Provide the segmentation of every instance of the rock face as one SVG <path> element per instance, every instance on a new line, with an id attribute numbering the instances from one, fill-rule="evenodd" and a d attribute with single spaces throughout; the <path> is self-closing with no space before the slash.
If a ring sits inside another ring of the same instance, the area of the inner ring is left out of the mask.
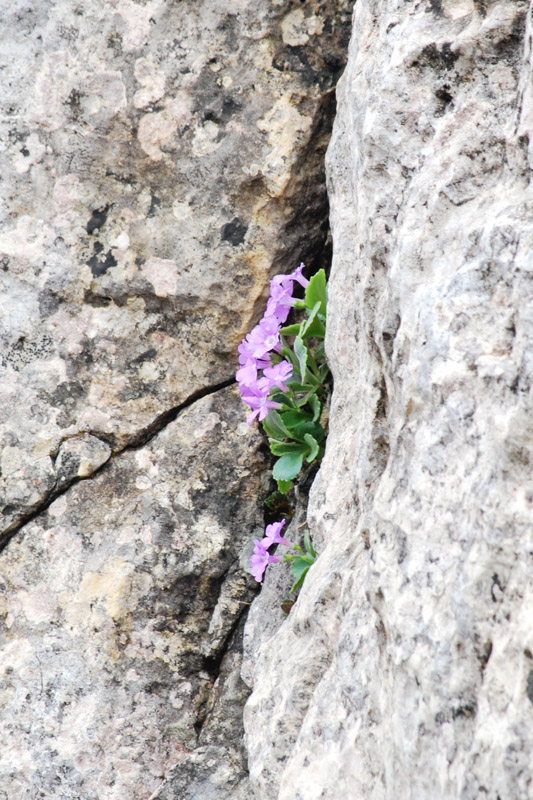
<path id="1" fill-rule="evenodd" d="M 163 424 L 162 415 L 233 375 L 236 346 L 259 312 L 271 273 L 321 258 L 328 223 L 322 163 L 333 112 L 333 88 L 344 57 L 351 0 L 313 0 L 305 5 L 284 0 L 182 1 L 97 0 L 86 5 L 60 0 L 32 5 L 16 0 L 3 11 L 4 40 L 1 139 L 2 200 L 0 245 L 1 289 L 4 306 L 0 330 L 1 533 L 7 534 L 70 483 L 95 472 L 111 454 L 148 437 Z"/>
<path id="2" fill-rule="evenodd" d="M 95 0 L 91 2 L 12 0 L 1 10 L 0 217 L 0 708 L 0 796 L 1 800 L 127 799 L 232 800 L 249 796 L 242 738 L 242 708 L 248 689 L 240 678 L 242 623 L 256 585 L 245 572 L 247 544 L 264 528 L 262 503 L 268 488 L 267 464 L 259 435 L 244 424 L 245 411 L 233 387 L 237 344 L 261 313 L 271 274 L 322 260 L 328 227 L 324 161 L 334 107 L 333 89 L 346 54 L 352 0 L 201 0 Z"/>
<path id="3" fill-rule="evenodd" d="M 0 567 L 2 602 L 2 748 L 0 787 L 6 797 L 144 798 L 162 784 L 165 771 L 194 751 L 213 700 L 213 687 L 232 634 L 255 591 L 252 578 L 244 573 L 239 561 L 252 532 L 261 528 L 264 461 L 258 452 L 262 439 L 243 421 L 238 394 L 234 388 L 220 391 L 193 404 L 144 447 L 123 453 L 91 480 L 80 482 L 20 532 L 3 552 Z M 224 739 L 225 748 L 240 753 L 240 726 Z M 221 756 L 212 772 L 221 771 L 227 780 L 230 771 Z"/>
<path id="4" fill-rule="evenodd" d="M 245 720 L 251 779 L 259 800 L 311 800 L 421 798 L 525 800 L 533 794 L 533 559 L 533 415 L 531 391 L 533 380 L 533 209 L 531 185 L 533 115 L 531 7 L 529 2 L 458 0 L 358 0 L 348 65 L 338 91 L 338 114 L 328 160 L 334 255 L 331 279 L 327 348 L 335 382 L 326 456 L 311 495 L 312 532 L 320 554 L 287 621 L 259 647 Z"/>

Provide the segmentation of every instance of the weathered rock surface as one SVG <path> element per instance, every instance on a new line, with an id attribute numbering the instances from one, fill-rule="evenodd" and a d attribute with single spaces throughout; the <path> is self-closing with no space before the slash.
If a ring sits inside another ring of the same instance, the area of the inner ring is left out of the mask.
<path id="1" fill-rule="evenodd" d="M 195 751 L 199 736 L 214 748 L 208 733 L 221 709 L 231 696 L 241 717 L 243 684 L 238 681 L 239 665 L 228 678 L 237 655 L 224 654 L 235 629 L 255 592 L 254 580 L 238 564 L 248 541 L 261 530 L 265 463 L 259 451 L 261 437 L 242 420 L 241 402 L 235 389 L 225 389 L 195 403 L 144 447 L 117 455 L 98 475 L 71 488 L 8 544 L 0 560 L 0 644 L 1 716 L 0 797 L 16 800 L 39 798 L 146 798 L 161 786 L 166 770 Z M 237 763 L 234 779 L 243 780 L 241 725 L 228 723 L 217 751 L 218 761 L 209 763 L 211 775 L 227 775 L 233 758 Z"/>
<path id="2" fill-rule="evenodd" d="M 344 58 L 352 0 L 269 1 L 167 0 L 97 0 L 88 4 L 51 0 L 34 5 L 14 0 L 2 9 L 0 126 L 2 190 L 0 214 L 0 288 L 4 305 L 0 321 L 0 533 L 11 531 L 69 483 L 98 469 L 111 454 L 140 441 L 161 426 L 161 415 L 228 379 L 234 371 L 236 346 L 259 311 L 271 272 L 289 269 L 300 260 L 319 260 L 328 226 L 323 161 L 333 109 L 332 90 Z M 80 464 L 63 471 L 61 454 L 74 438 Z"/>
<path id="3" fill-rule="evenodd" d="M 423 0 L 357 1 L 349 63 L 338 92 L 338 115 L 328 156 L 334 256 L 331 280 L 327 348 L 335 382 L 326 457 L 311 495 L 312 529 L 320 554 L 289 617 L 260 650 L 245 718 L 251 777 L 258 800 L 372 799 L 525 800 L 533 796 L 533 489 L 532 485 L 533 419 L 531 388 L 533 381 L 533 203 L 531 184 L 533 120 L 531 4 L 525 1 Z"/>
<path id="4" fill-rule="evenodd" d="M 231 0 L 98 0 L 83 4 L 68 0 L 12 1 L 0 12 L 0 292 L 0 800 L 122 800 L 233 799 L 249 797 L 242 737 L 242 707 L 249 690 L 240 678 L 243 616 L 257 587 L 246 573 L 246 543 L 262 532 L 266 466 L 260 438 L 244 424 L 245 412 L 231 384 L 236 368 L 236 345 L 260 313 L 271 273 L 321 261 L 328 227 L 324 161 L 334 106 L 333 88 L 345 58 L 352 0 Z"/>

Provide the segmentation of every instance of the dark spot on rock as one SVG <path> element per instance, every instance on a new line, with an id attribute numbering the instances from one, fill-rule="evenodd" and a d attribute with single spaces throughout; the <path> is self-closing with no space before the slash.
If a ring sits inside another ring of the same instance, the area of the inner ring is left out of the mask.
<path id="1" fill-rule="evenodd" d="M 452 710 L 452 717 L 454 720 L 460 718 L 464 718 L 468 719 L 473 717 L 476 713 L 476 706 L 474 702 L 470 702 L 465 704 L 460 705 Z"/>
<path id="2" fill-rule="evenodd" d="M 242 105 L 238 103 L 231 97 L 227 97 L 223 99 L 222 110 L 222 119 L 226 120 L 236 113 L 242 109 Z"/>
<path id="3" fill-rule="evenodd" d="M 24 157 L 28 157 L 30 155 L 30 151 L 25 147 L 22 147 L 20 151 Z"/>
<path id="4" fill-rule="evenodd" d="M 497 602 L 501 599 L 495 594 L 494 587 L 496 586 L 503 594 L 504 588 L 501 584 L 499 577 L 497 573 L 494 573 L 492 577 L 491 595 L 493 602 Z"/>
<path id="5" fill-rule="evenodd" d="M 9 258 L 6 256 L 2 256 L 0 259 L 0 269 L 5 272 L 7 272 L 9 268 Z"/>
<path id="6" fill-rule="evenodd" d="M 451 43 L 445 43 L 442 47 L 440 54 L 441 59 L 443 63 L 447 69 L 451 69 L 460 56 L 451 50 Z"/>
<path id="7" fill-rule="evenodd" d="M 394 338 L 391 334 L 385 331 L 382 335 L 384 349 L 386 354 L 390 358 L 392 354 L 393 350 Z"/>
<path id="8" fill-rule="evenodd" d="M 76 400 L 83 396 L 85 391 L 82 385 L 76 381 L 64 382 L 58 385 L 54 392 L 49 395 L 50 399 L 53 406 L 57 408 L 70 404 L 75 404 Z"/>
<path id="9" fill-rule="evenodd" d="M 429 11 L 433 12 L 434 14 L 438 16 L 442 16 L 443 14 L 442 4 L 442 0 L 430 0 L 430 6 L 428 10 Z"/>
<path id="10" fill-rule="evenodd" d="M 53 315 L 57 311 L 63 300 L 54 293 L 45 289 L 39 294 L 39 312 L 42 319 L 46 318 Z"/>
<path id="11" fill-rule="evenodd" d="M 435 112 L 435 116 L 441 116 L 445 111 L 448 105 L 453 101 L 453 97 L 448 90 L 450 87 L 446 85 L 436 91 L 435 95 L 439 103 Z"/>
<path id="12" fill-rule="evenodd" d="M 338 56 L 334 54 L 326 54 L 324 60 L 326 65 L 332 72 L 337 73 L 343 68 L 344 64 L 343 60 Z"/>
<path id="13" fill-rule="evenodd" d="M 159 384 L 155 381 L 144 381 L 136 379 L 130 379 L 129 384 L 118 393 L 118 399 L 123 402 L 127 402 L 131 400 L 137 400 L 148 395 L 152 395 L 155 396 L 160 388 Z"/>
<path id="14" fill-rule="evenodd" d="M 161 199 L 155 195 L 151 195 L 151 204 L 147 214 L 147 217 L 151 217 L 155 216 L 155 211 L 156 213 L 157 208 L 161 206 Z"/>
<path id="15" fill-rule="evenodd" d="M 108 253 L 104 255 L 103 259 L 96 255 L 92 256 L 86 263 L 90 268 L 93 275 L 98 276 L 105 274 L 109 269 L 117 265 L 117 261 L 109 250 Z"/>
<path id="16" fill-rule="evenodd" d="M 231 222 L 224 224 L 221 228 L 221 237 L 222 241 L 227 241 L 234 246 L 240 245 L 244 240 L 248 227 L 243 221 L 236 217 Z"/>
<path id="17" fill-rule="evenodd" d="M 142 363 L 145 361 L 153 359 L 157 354 L 157 350 L 154 348 L 150 348 L 150 349 L 141 354 L 131 361 L 133 364 L 137 364 Z"/>
<path id="18" fill-rule="evenodd" d="M 220 119 L 218 115 L 213 109 L 209 109 L 204 112 L 203 116 L 203 120 L 206 121 L 212 121 L 216 123 L 217 123 L 221 120 Z"/>
<path id="19" fill-rule="evenodd" d="M 487 640 L 484 645 L 482 651 L 478 657 L 480 662 L 481 669 L 482 673 L 484 671 L 493 651 L 493 645 L 491 640 Z"/>
<path id="20" fill-rule="evenodd" d="M 299 46 L 287 46 L 275 55 L 272 63 L 273 67 L 279 71 L 288 71 L 295 72 L 300 74 L 305 84 L 309 85 L 316 84 L 317 74 L 310 63 L 304 48 Z"/>
<path id="21" fill-rule="evenodd" d="M 71 483 L 78 473 L 80 464 L 80 457 L 78 453 L 64 452 L 61 455 L 60 465 L 57 474 L 57 481 L 56 486 L 62 487 L 66 484 Z"/>
<path id="22" fill-rule="evenodd" d="M 87 224 L 86 229 L 88 234 L 92 234 L 96 229 L 101 229 L 106 222 L 108 213 L 110 208 L 109 204 L 104 207 L 100 209 L 93 210 L 91 218 Z"/>
<path id="23" fill-rule="evenodd" d="M 76 360 L 87 365 L 93 364 L 94 360 L 93 354 L 94 346 L 93 341 L 89 339 L 85 339 L 82 344 L 82 348 L 80 353 L 78 355 Z"/>
<path id="24" fill-rule="evenodd" d="M 529 672 L 527 680 L 527 687 L 526 689 L 528 698 L 533 705 L 533 669 L 529 671 Z"/>
<path id="25" fill-rule="evenodd" d="M 495 43 L 495 48 L 496 59 L 505 61 L 508 63 L 514 63 L 517 59 L 522 57 L 522 47 L 525 34 L 526 19 L 525 12 L 516 16 L 509 35 Z"/>
<path id="26" fill-rule="evenodd" d="M 105 295 L 100 295 L 95 293 L 90 290 L 86 290 L 84 294 L 84 303 L 91 306 L 96 307 L 107 307 L 113 303 L 113 298 Z"/>
<path id="27" fill-rule="evenodd" d="M 434 70 L 439 70 L 443 69 L 448 70 L 452 68 L 459 57 L 456 53 L 452 52 L 450 43 L 444 43 L 440 51 L 435 43 L 431 43 L 423 48 L 418 57 L 411 63 L 411 67 L 420 68 L 428 67 Z"/>

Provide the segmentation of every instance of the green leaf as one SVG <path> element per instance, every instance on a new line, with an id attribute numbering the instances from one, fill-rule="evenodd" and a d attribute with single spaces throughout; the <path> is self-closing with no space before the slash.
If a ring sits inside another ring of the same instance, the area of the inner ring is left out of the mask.
<path id="1" fill-rule="evenodd" d="M 304 434 L 304 439 L 309 448 L 309 453 L 306 457 L 306 462 L 310 463 L 315 459 L 318 453 L 319 449 L 318 443 L 315 438 L 308 433 Z"/>
<path id="2" fill-rule="evenodd" d="M 303 558 L 297 557 L 292 560 L 291 567 L 291 572 L 296 579 L 296 580 L 290 590 L 291 594 L 302 585 L 311 564 Z"/>
<path id="3" fill-rule="evenodd" d="M 304 533 L 304 546 L 307 553 L 309 555 L 314 559 L 316 558 L 316 553 L 312 544 L 309 530 L 307 528 Z"/>
<path id="4" fill-rule="evenodd" d="M 326 331 L 324 323 L 316 316 L 305 329 L 305 338 L 313 337 L 323 339 Z M 304 336 L 303 331 L 300 335 Z"/>
<path id="5" fill-rule="evenodd" d="M 303 452 L 298 452 L 287 454 L 278 459 L 274 465 L 273 472 L 274 479 L 278 481 L 289 481 L 294 479 L 299 473 L 301 471 L 303 459 Z"/>
<path id="6" fill-rule="evenodd" d="M 292 486 L 292 482 L 290 481 L 283 480 L 279 480 L 277 481 L 278 491 L 282 494 L 287 494 L 290 490 Z"/>
<path id="7" fill-rule="evenodd" d="M 313 415 L 312 420 L 314 423 L 319 418 L 321 411 L 321 404 L 316 395 L 317 394 L 312 394 L 309 398 L 308 402 L 311 407 L 313 411 Z"/>
<path id="8" fill-rule="evenodd" d="M 267 416 L 263 421 L 263 427 L 265 431 L 270 438 L 280 440 L 286 438 L 291 438 L 291 434 L 284 424 L 280 415 L 274 410 L 270 409 Z"/>
<path id="9" fill-rule="evenodd" d="M 326 279 L 325 272 L 322 268 L 311 278 L 309 284 L 306 289 L 305 296 L 305 304 L 308 309 L 313 309 L 316 303 L 320 301 L 319 312 L 325 316 L 326 312 L 327 298 Z"/>
<path id="10" fill-rule="evenodd" d="M 285 443 L 277 441 L 278 440 L 269 439 L 270 451 L 277 456 L 283 456 L 288 454 L 300 452 L 304 455 L 306 455 L 308 449 L 305 444 L 294 442 Z"/>
<path id="11" fill-rule="evenodd" d="M 311 421 L 304 421 L 291 429 L 291 438 L 301 442 L 305 442 L 305 437 L 308 433 L 310 435 L 319 442 L 324 438 L 324 430 L 319 424 Z"/>
<path id="12" fill-rule="evenodd" d="M 298 361 L 291 348 L 287 345 L 285 341 L 281 337 L 282 348 L 281 352 L 281 356 L 290 362 L 294 367 L 298 368 Z"/>
<path id="13" fill-rule="evenodd" d="M 309 392 L 315 392 L 319 387 L 316 385 L 296 383 L 289 379 L 288 383 L 292 392 L 294 393 Z"/>
<path id="14" fill-rule="evenodd" d="M 308 352 L 306 347 L 304 344 L 302 339 L 298 336 L 295 340 L 294 345 L 294 351 L 296 356 L 298 360 L 302 381 L 304 382 L 307 368 L 307 362 Z"/>
<path id="15" fill-rule="evenodd" d="M 281 328 L 280 331 L 281 335 L 296 336 L 300 334 L 300 326 L 301 328 L 300 322 L 296 324 L 292 324 Z"/>
<path id="16" fill-rule="evenodd" d="M 303 339 L 305 337 L 307 328 L 311 325 L 319 310 L 320 306 L 320 301 L 317 301 L 314 307 L 309 311 L 308 310 L 307 319 L 302 322 L 300 335 Z"/>
<path id="17" fill-rule="evenodd" d="M 313 337 L 324 338 L 325 334 L 325 325 L 319 318 L 319 314 L 318 314 L 321 304 L 319 299 L 309 314 L 307 320 L 302 323 L 300 327 L 301 327 L 300 335 L 302 339 L 304 338 Z"/>
<path id="18" fill-rule="evenodd" d="M 305 422 L 311 421 L 311 415 L 305 411 L 299 410 L 292 410 L 282 414 L 282 419 L 285 426 L 289 429 L 291 429 L 295 426 Z"/>

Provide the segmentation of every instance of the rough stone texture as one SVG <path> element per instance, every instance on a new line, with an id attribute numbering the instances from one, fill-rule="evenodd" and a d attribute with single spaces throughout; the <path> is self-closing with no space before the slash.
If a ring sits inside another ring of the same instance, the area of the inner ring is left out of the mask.
<path id="1" fill-rule="evenodd" d="M 533 422 L 531 388 L 533 381 L 533 208 L 530 177 L 533 158 L 532 7 L 524 0 L 357 0 L 348 67 L 338 91 L 338 114 L 328 158 L 334 256 L 331 280 L 327 349 L 335 380 L 327 453 L 311 496 L 312 531 L 321 552 L 288 619 L 261 650 L 245 718 L 252 781 L 258 800 L 373 799 L 525 800 L 533 796 L 533 495 L 532 482 Z"/>
<path id="2" fill-rule="evenodd" d="M 323 160 L 333 108 L 333 88 L 344 59 L 352 0 L 309 0 L 304 7 L 295 0 L 179 0 L 96 0 L 87 4 L 71 0 L 11 1 L 2 3 L 0 57 L 3 90 L 0 99 L 0 172 L 2 179 L 0 210 L 0 289 L 4 305 L 0 323 L 0 531 L 10 532 L 69 483 L 98 469 L 113 452 L 140 441 L 161 426 L 161 415 L 233 375 L 236 346 L 262 307 L 268 276 L 304 260 L 310 263 L 320 260 L 327 228 Z M 72 439 L 81 465 L 63 464 Z"/>
<path id="3" fill-rule="evenodd" d="M 220 671 L 219 665 L 233 632 L 255 592 L 255 583 L 238 564 L 249 540 L 261 530 L 265 462 L 260 453 L 261 437 L 243 421 L 237 389 L 225 389 L 193 404 L 143 448 L 130 450 L 114 458 L 98 475 L 71 488 L 7 545 L 0 561 L 0 644 L 1 714 L 0 797 L 15 800 L 39 798 L 145 798 L 160 787 L 166 770 L 195 750 L 199 732 L 214 747 L 202 726 L 209 730 L 224 703 L 243 701 L 238 674 L 227 676 L 238 655 L 227 656 Z M 240 726 L 228 724 L 213 772 L 229 773 L 226 756 L 243 748 Z M 232 777 L 242 779 L 242 755 Z M 219 682 L 237 685 L 222 692 Z"/>
<path id="4" fill-rule="evenodd" d="M 0 800 L 145 800 L 152 795 L 163 800 L 236 800 L 249 796 L 242 738 L 242 707 L 249 690 L 240 678 L 243 616 L 257 587 L 245 572 L 251 541 L 263 528 L 262 502 L 269 482 L 260 438 L 244 424 L 245 410 L 232 389 L 237 344 L 263 310 L 269 276 L 305 261 L 311 266 L 322 259 L 328 230 L 324 161 L 334 107 L 333 89 L 346 55 L 352 0 L 138 0 L 8 0 L 0 1 L 0 293 Z"/>
<path id="5" fill-rule="evenodd" d="M 196 749 L 168 771 L 163 784 L 150 800 L 248 800 L 250 796 L 250 786 L 246 777 L 247 771 L 246 754 L 244 748 L 242 710 L 250 691 L 241 678 L 243 618 L 223 660 L 209 700 L 207 719 L 201 730 Z"/>

